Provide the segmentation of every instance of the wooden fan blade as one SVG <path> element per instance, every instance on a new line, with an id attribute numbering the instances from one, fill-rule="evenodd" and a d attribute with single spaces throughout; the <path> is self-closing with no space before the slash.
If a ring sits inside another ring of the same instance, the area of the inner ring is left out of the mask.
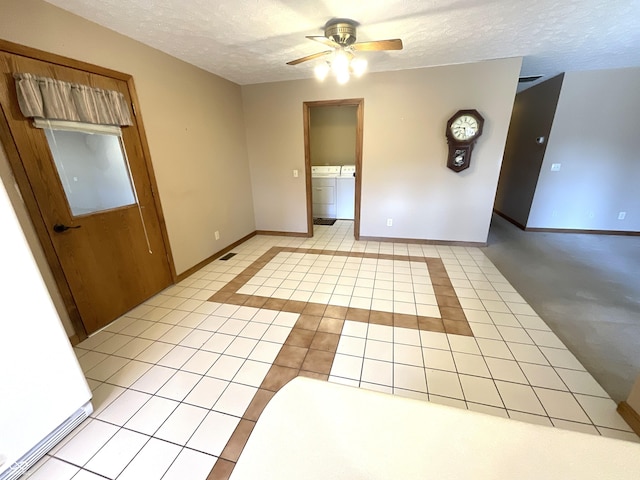
<path id="1" fill-rule="evenodd" d="M 335 48 L 339 48 L 340 46 L 338 43 L 324 36 L 306 36 L 306 38 L 323 44 L 330 47 Z"/>
<path id="2" fill-rule="evenodd" d="M 396 50 L 402 50 L 403 48 L 402 39 L 390 39 L 388 40 L 383 40 L 366 42 L 356 43 L 351 46 L 354 50 L 361 51 L 373 51 Z"/>
<path id="3" fill-rule="evenodd" d="M 331 51 L 324 51 L 326 52 L 321 52 L 304 57 L 288 62 L 287 61 L 287 65 L 296 65 L 300 63 L 312 60 L 329 54 L 333 52 Z"/>

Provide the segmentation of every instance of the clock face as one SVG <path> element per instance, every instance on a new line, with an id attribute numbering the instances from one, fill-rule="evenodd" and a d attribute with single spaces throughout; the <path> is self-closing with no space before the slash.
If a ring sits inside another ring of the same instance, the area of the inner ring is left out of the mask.
<path id="1" fill-rule="evenodd" d="M 461 141 L 467 141 L 473 138 L 477 135 L 479 128 L 478 120 L 473 115 L 464 114 L 457 118 L 451 123 L 450 130 L 454 139 Z"/>

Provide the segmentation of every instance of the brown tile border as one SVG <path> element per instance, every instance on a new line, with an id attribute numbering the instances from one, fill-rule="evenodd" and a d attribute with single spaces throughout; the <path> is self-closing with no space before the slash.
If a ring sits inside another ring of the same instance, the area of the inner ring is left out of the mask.
<path id="1" fill-rule="evenodd" d="M 473 335 L 442 262 L 439 258 L 430 258 L 348 252 L 280 247 L 273 247 L 248 267 L 209 299 L 211 301 L 298 313 L 299 317 L 237 427 L 206 480 L 228 480 L 239 457 L 260 415 L 274 394 L 296 376 L 304 376 L 327 381 L 335 356 L 337 347 L 345 320 L 468 336 Z M 304 302 L 240 294 L 236 293 L 245 283 L 280 252 L 303 253 L 410 261 L 426 261 L 442 318 L 427 317 Z"/>

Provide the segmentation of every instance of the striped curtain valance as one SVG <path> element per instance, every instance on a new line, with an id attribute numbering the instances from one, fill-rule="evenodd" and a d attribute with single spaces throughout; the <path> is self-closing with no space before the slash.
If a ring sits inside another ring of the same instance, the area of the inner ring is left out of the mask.
<path id="1" fill-rule="evenodd" d="M 123 94 L 117 91 L 101 89 L 79 84 L 71 83 L 27 73 L 14 73 L 18 100 L 21 112 L 27 117 L 41 118 L 49 120 L 62 120 L 104 125 L 128 126 L 133 124 L 127 102 Z"/>

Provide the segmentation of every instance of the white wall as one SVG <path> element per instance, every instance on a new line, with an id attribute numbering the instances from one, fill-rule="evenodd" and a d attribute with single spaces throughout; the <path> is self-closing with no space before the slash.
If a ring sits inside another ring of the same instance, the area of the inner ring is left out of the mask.
<path id="1" fill-rule="evenodd" d="M 355 165 L 356 159 L 357 106 L 327 106 L 310 108 L 310 127 L 309 132 L 311 165 Z"/>
<path id="2" fill-rule="evenodd" d="M 638 145 L 640 101 L 640 68 L 621 69 L 565 73 L 564 79 L 528 222 L 527 227 L 595 230 L 640 231 L 640 196 L 637 191 L 640 178 L 640 152 Z M 561 163 L 560 171 L 551 172 L 551 164 Z M 618 220 L 618 212 L 626 212 L 626 219 Z"/>
<path id="3" fill-rule="evenodd" d="M 235 84 L 40 0 L 2 0 L 0 20 L 0 37 L 13 42 L 87 62 L 133 75 L 141 107 L 141 114 L 144 122 L 177 273 L 181 273 L 230 244 L 255 230 L 253 206 L 244 128 L 240 87 Z M 213 240 L 215 230 L 220 231 L 220 241 Z"/>
<path id="4" fill-rule="evenodd" d="M 369 74 L 346 85 L 338 85 L 330 77 L 323 83 L 307 80 L 250 85 L 242 88 L 256 223 L 258 230 L 306 232 L 305 178 L 293 178 L 291 171 L 297 169 L 304 171 L 302 104 L 306 101 L 364 97 L 364 134 L 362 178 L 361 236 L 477 242 L 486 242 L 495 193 L 521 62 L 520 57 L 470 64 Z M 445 135 L 446 122 L 458 109 L 476 108 L 485 118 L 484 131 L 475 148 L 470 169 L 458 174 L 446 168 L 447 146 Z M 393 218 L 393 227 L 386 227 L 387 218 Z"/>

